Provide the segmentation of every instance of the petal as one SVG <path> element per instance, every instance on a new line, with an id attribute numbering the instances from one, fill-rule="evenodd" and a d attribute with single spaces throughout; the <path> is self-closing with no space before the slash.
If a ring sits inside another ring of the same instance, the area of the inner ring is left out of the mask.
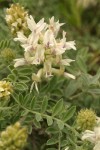
<path id="1" fill-rule="evenodd" d="M 22 66 L 26 64 L 26 62 L 24 58 L 19 58 L 21 59 L 16 59 L 14 60 L 15 62 L 14 66 L 15 68 L 19 66 Z"/>
<path id="2" fill-rule="evenodd" d="M 83 133 L 82 140 L 87 140 L 93 143 L 95 143 L 96 140 L 95 133 L 94 131 L 87 130 Z"/>
<path id="3" fill-rule="evenodd" d="M 66 42 L 65 46 L 67 50 L 71 49 L 76 50 L 75 43 L 75 41 L 68 41 L 70 42 Z"/>
<path id="4" fill-rule="evenodd" d="M 76 60 L 68 59 L 62 59 L 61 62 L 62 65 L 70 66 L 70 63 Z"/>
<path id="5" fill-rule="evenodd" d="M 100 140 L 99 143 L 98 141 L 93 149 L 94 150 L 100 150 Z"/>
<path id="6" fill-rule="evenodd" d="M 17 36 L 19 37 L 15 38 L 14 37 L 14 41 L 20 41 L 22 43 L 26 43 L 27 41 L 27 37 L 21 32 L 17 32 Z"/>
<path id="7" fill-rule="evenodd" d="M 28 27 L 31 31 L 35 31 L 34 30 L 36 27 L 36 23 L 31 15 L 29 19 L 28 17 L 27 20 Z"/>
<path id="8" fill-rule="evenodd" d="M 73 79 L 75 79 L 75 76 L 71 74 L 65 72 L 64 75 L 64 77 L 69 77 Z"/>

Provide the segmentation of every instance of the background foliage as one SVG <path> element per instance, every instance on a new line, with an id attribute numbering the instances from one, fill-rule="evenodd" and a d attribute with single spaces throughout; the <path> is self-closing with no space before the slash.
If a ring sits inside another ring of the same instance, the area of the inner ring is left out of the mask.
<path id="1" fill-rule="evenodd" d="M 19 0 L 21 1 L 13 0 L 1 0 L 0 3 L 0 80 L 6 78 L 6 80 L 13 82 L 15 89 L 10 101 L 0 101 L 0 131 L 6 128 L 9 124 L 12 124 L 19 120 L 24 124 L 28 125 L 29 133 L 29 141 L 26 149 L 29 150 L 35 149 L 34 150 L 47 150 L 65 149 L 66 146 L 69 145 L 71 149 L 80 150 L 84 149 L 84 145 L 88 145 L 88 143 L 80 144 L 80 136 L 75 129 L 75 121 L 77 113 L 81 108 L 92 108 L 100 116 L 100 51 L 100 44 L 99 40 L 100 36 L 100 4 L 99 0 L 95 6 L 88 6 L 87 8 L 79 7 L 77 5 L 76 0 L 52 0 L 48 1 L 44 0 Z M 76 60 L 71 66 L 66 68 L 70 72 L 76 76 L 76 80 L 65 79 L 61 77 L 53 77 L 49 82 L 45 81 L 39 86 L 39 95 L 34 89 L 30 95 L 29 90 L 30 85 L 31 87 L 31 74 L 35 68 L 31 66 L 26 66 L 22 68 L 20 67 L 16 69 L 13 66 L 13 61 L 5 59 L 1 54 L 5 48 L 11 48 L 16 55 L 16 58 L 22 55 L 22 49 L 19 45 L 13 42 L 11 33 L 10 32 L 5 21 L 5 9 L 9 7 L 11 3 L 16 3 L 16 2 L 20 3 L 37 20 L 38 20 L 44 17 L 46 20 L 52 16 L 59 20 L 66 23 L 63 28 L 68 32 L 67 37 L 71 40 L 75 39 L 77 46 L 77 51 L 73 52 L 68 52 L 68 54 L 71 58 Z"/>

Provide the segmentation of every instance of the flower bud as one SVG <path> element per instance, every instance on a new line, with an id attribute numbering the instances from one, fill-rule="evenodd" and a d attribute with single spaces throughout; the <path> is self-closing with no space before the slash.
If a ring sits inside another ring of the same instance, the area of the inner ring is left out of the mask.
<path id="1" fill-rule="evenodd" d="M 6 49 L 2 50 L 0 56 L 3 60 L 3 61 L 10 62 L 14 60 L 12 59 L 15 59 L 16 54 L 13 50 L 9 48 L 4 48 Z"/>
<path id="2" fill-rule="evenodd" d="M 92 130 L 96 124 L 96 115 L 94 111 L 89 109 L 82 109 L 78 114 L 77 119 L 76 123 L 77 121 L 77 125 L 81 130 L 85 131 L 83 130 Z"/>
<path id="3" fill-rule="evenodd" d="M 12 4 L 10 8 L 8 9 L 6 9 L 6 18 L 5 18 L 8 25 L 10 29 L 12 34 L 15 36 L 16 36 L 17 32 L 22 31 L 20 32 L 26 33 L 28 30 L 27 23 L 27 19 L 28 15 L 27 11 L 25 11 L 23 7 L 21 7 L 19 3 L 15 4 Z"/>
<path id="4" fill-rule="evenodd" d="M 12 84 L 9 82 L 4 81 L 0 81 L 0 97 L 5 97 L 10 95 L 12 91 Z"/>
<path id="5" fill-rule="evenodd" d="M 1 134 L 0 141 L 0 150 L 2 149 L 3 150 L 7 150 L 5 149 L 10 150 L 20 150 L 24 148 L 26 144 L 27 140 L 27 135 L 28 137 L 27 130 L 25 127 L 21 127 L 20 123 L 18 121 L 16 124 L 8 126 L 5 131 L 4 130 Z"/>

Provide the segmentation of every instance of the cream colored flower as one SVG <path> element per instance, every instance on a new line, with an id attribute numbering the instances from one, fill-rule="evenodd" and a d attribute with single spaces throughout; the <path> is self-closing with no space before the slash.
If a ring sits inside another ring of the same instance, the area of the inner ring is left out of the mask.
<path id="1" fill-rule="evenodd" d="M 38 42 L 39 38 L 38 34 L 34 33 L 31 33 L 28 37 L 28 39 L 23 33 L 19 32 L 17 34 L 18 37 L 13 39 L 16 41 L 20 41 L 21 42 L 21 46 L 25 49 L 25 51 L 33 50 L 36 49 Z"/>
<path id="2" fill-rule="evenodd" d="M 68 58 L 63 59 L 63 55 L 61 54 L 64 54 L 66 50 L 70 50 L 71 49 L 76 50 L 75 43 L 76 42 L 72 41 L 67 42 L 66 39 L 66 32 L 63 31 L 62 36 L 63 36 L 62 39 L 57 38 L 58 30 L 59 32 L 60 28 L 63 24 L 64 23 L 59 23 L 59 21 L 55 22 L 53 16 L 50 20 L 49 18 L 49 24 L 48 24 L 44 22 L 44 18 L 42 19 L 37 23 L 36 23 L 32 17 L 31 15 L 27 20 L 28 28 L 30 29 L 31 33 L 26 37 L 23 33 L 19 32 L 18 32 L 17 36 L 14 40 L 20 42 L 22 47 L 24 48 L 24 57 L 15 60 L 15 64 L 14 66 L 16 67 L 29 64 L 34 65 L 36 65 L 40 67 L 39 70 L 42 70 L 41 77 L 39 74 L 39 79 L 46 78 L 48 78 L 56 74 L 57 75 L 62 75 L 65 77 L 69 77 L 73 79 L 75 79 L 75 76 L 66 72 L 65 70 L 65 66 L 70 66 L 70 63 L 75 60 L 72 60 Z M 38 70 L 36 74 L 33 74 L 32 79 L 36 88 L 37 88 L 37 83 L 36 77 L 38 80 Z M 34 79 L 33 77 L 34 75 Z"/>
<path id="3" fill-rule="evenodd" d="M 92 149 L 95 150 L 100 150 L 100 127 L 95 127 L 94 130 L 95 131 L 87 130 L 83 133 L 82 140 L 85 140 L 90 141 L 90 142 L 95 144 L 94 148 Z"/>
<path id="4" fill-rule="evenodd" d="M 38 23 L 35 22 L 32 16 L 31 16 L 28 18 L 27 19 L 28 28 L 34 33 L 34 31 L 37 35 L 38 34 L 44 30 L 46 26 L 46 22 L 45 24 L 44 19 L 43 17 Z"/>
<path id="5" fill-rule="evenodd" d="M 59 23 L 59 19 L 56 23 L 54 20 L 54 15 L 53 17 L 49 19 L 49 26 L 48 24 L 49 30 L 50 30 L 54 33 L 55 37 L 56 37 L 60 29 L 60 27 L 64 25 L 64 23 Z"/>
<path id="6" fill-rule="evenodd" d="M 9 82 L 4 81 L 0 81 L 0 97 L 4 97 L 10 95 L 12 91 L 12 84 Z"/>
<path id="7" fill-rule="evenodd" d="M 27 19 L 28 15 L 27 10 L 26 12 L 22 6 L 19 6 L 21 5 L 17 3 L 15 4 L 11 4 L 10 8 L 6 9 L 6 18 L 5 18 L 8 25 L 10 29 L 12 34 L 15 36 L 16 36 L 17 32 L 20 32 L 18 31 L 25 33 L 26 34 L 29 29 L 28 28 L 27 23 Z"/>

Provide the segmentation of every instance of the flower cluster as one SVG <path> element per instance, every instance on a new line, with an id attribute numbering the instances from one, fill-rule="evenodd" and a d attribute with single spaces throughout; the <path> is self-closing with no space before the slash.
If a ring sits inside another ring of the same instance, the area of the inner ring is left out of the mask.
<path id="1" fill-rule="evenodd" d="M 77 125 L 80 129 L 84 131 L 85 130 L 90 129 L 88 130 L 92 130 L 96 124 L 96 115 L 94 111 L 89 109 L 83 109 L 78 113 L 77 120 Z"/>
<path id="2" fill-rule="evenodd" d="M 0 141 L 0 150 L 8 150 L 6 149 L 11 150 L 22 150 L 22 149 L 25 145 L 27 141 L 27 131 L 26 127 L 21 127 L 20 123 L 18 121 L 16 124 L 8 126 L 6 130 L 1 132 Z"/>
<path id="3" fill-rule="evenodd" d="M 0 97 L 1 97 L 9 96 L 11 94 L 12 90 L 12 84 L 10 82 L 4 81 L 0 81 Z"/>
<path id="4" fill-rule="evenodd" d="M 23 7 L 19 6 L 21 5 L 17 3 L 18 4 L 12 4 L 10 8 L 6 10 L 6 21 L 8 25 L 11 30 L 11 33 L 15 36 L 17 35 L 15 34 L 19 31 L 23 32 L 24 33 L 28 31 L 27 22 L 27 18 L 28 14 L 27 11 L 25 11 Z"/>
<path id="5" fill-rule="evenodd" d="M 14 52 L 15 51 L 9 48 L 5 48 L 5 49 L 1 51 L 0 56 L 3 60 L 4 61 L 10 62 L 13 61 L 14 57 L 15 59 L 16 53 Z"/>
<path id="6" fill-rule="evenodd" d="M 32 79 L 37 82 L 40 82 L 42 77 L 45 78 L 47 78 L 55 74 L 60 75 L 64 75 L 62 76 L 69 77 L 75 79 L 75 76 L 66 72 L 65 71 L 65 66 L 70 66 L 70 63 L 75 60 L 64 58 L 63 60 L 63 54 L 64 54 L 66 50 L 70 50 L 71 49 L 76 50 L 75 43 L 74 41 L 66 41 L 66 32 L 63 31 L 62 36 L 63 36 L 62 39 L 58 38 L 57 39 L 60 28 L 63 24 L 64 23 L 59 23 L 59 21 L 55 22 L 53 16 L 50 20 L 49 18 L 49 23 L 48 25 L 45 21 L 44 23 L 44 18 L 42 19 L 37 23 L 35 21 L 32 16 L 31 16 L 27 18 L 28 29 L 29 28 L 31 32 L 29 36 L 27 38 L 22 32 L 18 32 L 17 37 L 13 40 L 22 42 L 21 43 L 21 45 L 24 49 L 24 58 L 15 59 L 15 64 L 14 66 L 16 67 L 28 64 L 35 65 L 40 65 L 40 68 L 36 74 L 33 74 Z"/>

